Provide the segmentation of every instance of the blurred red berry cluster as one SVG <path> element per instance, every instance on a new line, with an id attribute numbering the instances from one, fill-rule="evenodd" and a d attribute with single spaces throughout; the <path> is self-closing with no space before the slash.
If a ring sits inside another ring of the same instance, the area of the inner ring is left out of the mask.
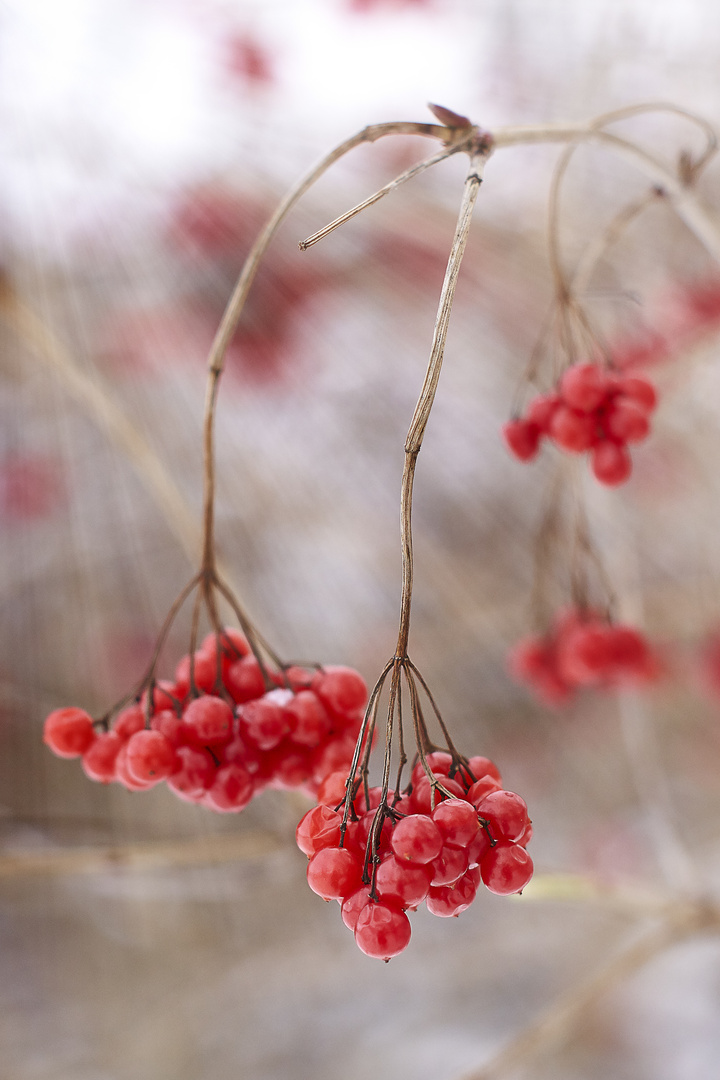
<path id="1" fill-rule="evenodd" d="M 661 672 L 660 660 L 641 632 L 630 626 L 612 623 L 591 612 L 571 610 L 559 615 L 552 628 L 543 636 L 528 636 L 516 643 L 509 655 L 509 670 L 515 678 L 528 685 L 543 702 L 552 705 L 560 705 L 569 701 L 577 690 L 587 687 L 604 688 L 626 685 L 642 685 L 656 680 Z"/>
<path id="2" fill-rule="evenodd" d="M 632 464 L 627 445 L 644 441 L 650 430 L 649 416 L 658 404 L 654 387 L 643 377 L 613 375 L 598 364 L 584 363 L 571 366 L 565 371 L 555 392 L 538 396 L 529 404 L 525 416 L 513 419 L 504 425 L 503 432 L 507 444 L 514 456 L 523 461 L 530 461 L 537 455 L 542 437 L 548 437 L 561 449 L 574 453 L 590 452 L 592 472 L 600 482 L 613 486 L 624 482 L 631 474 Z"/>

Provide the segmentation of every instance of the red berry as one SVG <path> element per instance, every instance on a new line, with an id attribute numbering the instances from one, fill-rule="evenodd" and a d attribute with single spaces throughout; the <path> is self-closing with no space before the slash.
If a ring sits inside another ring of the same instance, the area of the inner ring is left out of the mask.
<path id="1" fill-rule="evenodd" d="M 290 722 L 286 713 L 286 706 L 292 698 L 292 691 L 276 689 L 267 693 L 262 697 L 239 706 L 238 715 L 241 734 L 261 749 L 268 750 L 278 745 L 290 730 Z"/>
<path id="2" fill-rule="evenodd" d="M 489 759 L 480 755 L 476 755 L 468 759 L 467 763 L 470 770 L 475 779 L 479 780 L 485 777 L 490 777 L 502 783 L 501 775 L 496 765 Z"/>
<path id="3" fill-rule="evenodd" d="M 473 805 L 463 799 L 448 799 L 438 805 L 433 812 L 432 818 L 442 834 L 444 843 L 451 846 L 465 848 L 471 843 L 480 827 L 477 812 Z"/>
<path id="4" fill-rule="evenodd" d="M 479 780 L 472 784 L 467 793 L 467 798 L 475 807 L 490 793 L 501 789 L 501 783 L 491 776 L 484 776 Z"/>
<path id="5" fill-rule="evenodd" d="M 354 721 L 363 716 L 368 696 L 367 686 L 358 672 L 350 668 L 338 666 L 328 666 L 316 672 L 312 679 L 311 688 L 318 696 L 325 707 L 336 717 L 345 721 Z"/>
<path id="6" fill-rule="evenodd" d="M 311 856 L 326 847 L 335 847 L 339 844 L 341 832 L 342 814 L 325 805 L 318 805 L 307 812 L 298 824 L 296 831 L 296 841 L 298 846 L 306 855 Z"/>
<path id="7" fill-rule="evenodd" d="M 370 902 L 360 911 L 355 928 L 355 941 L 362 952 L 371 957 L 388 960 L 402 952 L 409 943 L 411 935 L 410 921 L 404 913 L 396 908 L 380 903 Z"/>
<path id="8" fill-rule="evenodd" d="M 434 751 L 426 755 L 426 761 L 433 774 L 437 776 L 448 776 L 453 765 L 453 759 L 451 754 L 445 751 Z M 427 778 L 427 774 L 422 763 L 418 762 L 413 769 L 411 775 L 411 781 L 413 785 L 417 785 L 421 780 Z"/>
<path id="9" fill-rule="evenodd" d="M 627 376 L 619 380 L 619 389 L 622 396 L 629 399 L 647 413 L 652 412 L 657 407 L 657 394 L 653 385 L 646 378 Z"/>
<path id="10" fill-rule="evenodd" d="M 376 890 L 382 902 L 405 908 L 409 907 L 414 908 L 425 899 L 430 888 L 431 868 L 403 862 L 391 854 L 382 859 L 376 873 Z"/>
<path id="11" fill-rule="evenodd" d="M 178 701 L 181 697 L 177 690 L 175 684 L 168 680 L 158 680 L 153 687 L 152 708 L 151 712 L 154 713 L 166 710 L 173 710 Z M 144 715 L 147 702 L 148 692 L 146 689 L 141 698 L 140 706 Z"/>
<path id="12" fill-rule="evenodd" d="M 71 758 L 81 756 L 90 748 L 96 737 L 92 719 L 86 711 L 75 707 L 66 707 L 51 712 L 45 720 L 43 741 L 58 757 Z"/>
<path id="13" fill-rule="evenodd" d="M 207 791 L 203 799 L 203 804 L 218 812 L 238 812 L 244 809 L 252 799 L 255 792 L 255 786 L 252 775 L 244 768 L 237 764 L 230 764 L 219 769 L 211 786 Z"/>
<path id="14" fill-rule="evenodd" d="M 346 792 L 347 771 L 337 770 L 328 774 L 320 784 L 317 793 L 317 799 L 318 803 L 334 807 L 345 800 Z"/>
<path id="15" fill-rule="evenodd" d="M 427 814 L 432 813 L 431 798 L 431 787 L 429 779 L 425 776 L 414 786 L 411 797 L 411 803 L 414 813 Z M 458 781 L 441 775 L 439 779 L 443 786 L 453 796 L 463 798 L 465 794 L 464 788 Z M 440 789 L 436 787 L 434 800 L 436 806 L 447 797 Z"/>
<path id="16" fill-rule="evenodd" d="M 116 733 L 111 731 L 99 735 L 85 752 L 82 758 L 82 767 L 87 776 L 92 780 L 107 784 L 115 778 L 115 765 L 117 756 L 123 743 Z"/>
<path id="17" fill-rule="evenodd" d="M 528 822 L 527 805 L 521 797 L 512 791 L 502 790 L 490 794 L 478 805 L 477 812 L 481 818 L 488 822 L 489 829 L 493 839 L 516 841 L 522 834 Z"/>
<path id="18" fill-rule="evenodd" d="M 135 733 L 128 741 L 126 762 L 128 771 L 135 780 L 143 782 L 154 781 L 168 777 L 176 768 L 177 760 L 175 748 L 160 731 L 144 730 Z"/>
<path id="19" fill-rule="evenodd" d="M 522 461 L 530 461 L 537 455 L 542 432 L 538 425 L 527 419 L 515 419 L 504 424 L 502 430 L 503 436 L 508 447 L 515 457 Z"/>
<path id="20" fill-rule="evenodd" d="M 616 486 L 626 481 L 632 473 L 632 460 L 624 444 L 604 439 L 593 448 L 591 461 L 593 473 L 599 481 L 609 486 Z"/>
<path id="21" fill-rule="evenodd" d="M 113 722 L 112 729 L 122 740 L 127 740 L 136 732 L 145 729 L 145 716 L 143 708 L 139 705 L 133 705 L 122 710 L 116 716 Z"/>
<path id="22" fill-rule="evenodd" d="M 463 874 L 467 871 L 469 863 L 469 857 L 467 848 L 460 848 L 447 845 L 443 847 L 440 854 L 431 865 L 432 874 L 431 885 L 436 886 L 451 885 Z"/>
<path id="23" fill-rule="evenodd" d="M 167 785 L 177 796 L 193 801 L 201 797 L 212 784 L 218 771 L 217 767 L 206 750 L 194 747 L 184 746 L 177 749 L 177 758 L 175 770 L 167 780 Z"/>
<path id="24" fill-rule="evenodd" d="M 575 364 L 565 371 L 560 382 L 560 392 L 563 399 L 571 408 L 586 413 L 591 413 L 601 405 L 605 399 L 608 391 L 608 379 L 604 370 L 596 364 L 592 363 Z"/>
<path id="25" fill-rule="evenodd" d="M 235 702 L 241 704 L 261 697 L 265 692 L 265 685 L 260 665 L 253 655 L 249 655 L 231 663 L 225 672 L 224 679 L 225 686 Z"/>
<path id="26" fill-rule="evenodd" d="M 152 717 L 150 725 L 151 729 L 160 732 L 176 747 L 183 743 L 187 734 L 184 722 L 175 712 L 167 709 L 158 712 Z"/>
<path id="27" fill-rule="evenodd" d="M 357 891 L 353 893 L 342 902 L 341 911 L 342 918 L 344 923 L 351 931 L 355 930 L 360 913 L 370 901 L 369 896 L 369 886 L 362 885 Z"/>
<path id="28" fill-rule="evenodd" d="M 554 412 L 551 419 L 549 434 L 559 447 L 570 452 L 578 453 L 590 449 L 597 440 L 597 423 L 593 415 L 572 408 L 565 404 L 560 404 Z"/>
<path id="29" fill-rule="evenodd" d="M 548 433 L 553 413 L 557 407 L 562 402 L 560 396 L 556 394 L 539 395 L 528 405 L 526 417 L 527 421 L 533 423 L 539 428 L 541 433 Z"/>
<path id="30" fill-rule="evenodd" d="M 192 740 L 201 745 L 220 743 L 229 741 L 233 732 L 233 713 L 231 708 L 223 699 L 209 695 L 194 699 L 186 707 L 183 714 L 183 721 Z"/>
<path id="31" fill-rule="evenodd" d="M 501 896 L 520 892 L 530 881 L 533 871 L 532 859 L 521 845 L 507 841 L 502 841 L 492 847 L 482 860 L 480 867 L 482 879 L 488 890 Z"/>
<path id="32" fill-rule="evenodd" d="M 131 773 L 128 767 L 127 755 L 128 749 L 128 742 L 123 742 L 115 760 L 115 779 L 128 790 L 132 792 L 147 790 L 154 786 L 158 783 L 160 778 L 157 778 L 145 781 L 137 778 Z"/>
<path id="33" fill-rule="evenodd" d="M 336 899 L 341 900 L 357 890 L 361 886 L 362 866 L 360 859 L 346 848 L 333 847 L 320 850 L 310 860 L 307 871 L 307 879 L 311 889 L 326 900 Z"/>
<path id="34" fill-rule="evenodd" d="M 426 902 L 427 909 L 434 915 L 440 917 L 451 917 L 459 915 L 469 907 L 475 899 L 480 878 L 478 869 L 468 870 L 453 886 L 435 887 L 430 889 Z"/>
<path id="35" fill-rule="evenodd" d="M 329 735 L 332 725 L 331 719 L 316 694 L 310 690 L 304 689 L 296 693 L 285 709 L 291 725 L 290 734 L 292 741 L 303 746 L 314 747 L 318 745 Z"/>
<path id="36" fill-rule="evenodd" d="M 210 654 L 198 649 L 194 655 L 193 668 L 194 681 L 196 689 L 211 695 L 215 690 L 218 676 L 218 665 L 216 653 Z M 186 697 L 190 689 L 190 676 L 191 660 L 190 656 L 185 656 L 179 662 L 175 671 L 175 679 L 178 695 L 182 698 Z"/>
<path id="37" fill-rule="evenodd" d="M 614 400 L 605 417 L 604 424 L 605 431 L 611 438 L 623 443 L 638 443 L 647 438 L 650 426 L 646 410 L 623 396 L 619 396 Z"/>
<path id="38" fill-rule="evenodd" d="M 591 685 L 601 680 L 610 661 L 611 643 L 607 626 L 591 623 L 573 628 L 561 636 L 558 644 L 557 657 L 558 669 L 562 677 L 569 683 L 579 686 Z"/>
<path id="39" fill-rule="evenodd" d="M 413 814 L 397 822 L 392 834 L 391 845 L 395 854 L 399 859 L 416 864 L 426 864 L 432 862 L 441 852 L 443 845 L 443 835 L 435 822 L 429 816 L 421 814 Z"/>

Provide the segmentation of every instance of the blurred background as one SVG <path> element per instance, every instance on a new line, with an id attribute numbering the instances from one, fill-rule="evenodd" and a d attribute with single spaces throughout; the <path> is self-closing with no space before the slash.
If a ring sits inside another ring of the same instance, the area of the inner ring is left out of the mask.
<path id="1" fill-rule="evenodd" d="M 625 617 L 644 628 L 663 656 L 664 679 L 644 696 L 587 694 L 556 712 L 537 702 L 505 672 L 507 648 L 530 628 L 535 542 L 561 459 L 550 447 L 529 467 L 510 459 L 499 435 L 552 300 L 546 237 L 548 184 L 559 150 L 551 145 L 502 150 L 488 164 L 458 289 L 440 388 L 418 467 L 415 503 L 416 578 L 410 648 L 462 750 L 491 756 L 532 809 L 537 880 L 518 901 L 484 895 L 456 922 L 416 913 L 410 949 L 386 967 L 360 954 L 335 911 L 308 890 L 293 830 L 308 801 L 269 791 L 239 816 L 218 817 L 159 790 L 137 794 L 88 782 L 77 763 L 55 760 L 40 741 L 46 712 L 71 703 L 100 714 L 141 677 L 168 605 L 193 573 L 199 547 L 204 359 L 247 249 L 286 187 L 334 144 L 370 122 L 431 119 L 425 102 L 437 101 L 485 127 L 582 119 L 638 101 L 672 101 L 720 126 L 717 74 L 720 10 L 711 0 L 484 0 L 21 0 L 0 10 L 0 494 L 2 642 L 0 653 L 0 1051 L 6 1080 L 181 1080 L 405 1077 L 459 1080 L 478 1071 L 563 994 L 570 994 L 657 922 L 657 896 L 710 895 L 720 882 L 720 703 L 712 643 L 720 625 L 718 267 L 659 198 L 607 254 L 582 299 L 614 348 L 635 348 L 663 397 L 653 437 L 635 452 L 634 478 L 617 492 L 583 480 L 592 532 Z M 423 376 L 466 164 L 457 157 L 415 180 L 304 254 L 297 243 L 433 149 L 427 140 L 402 137 L 356 151 L 315 187 L 283 228 L 258 277 L 227 361 L 218 414 L 218 539 L 222 560 L 256 622 L 282 655 L 357 666 L 371 685 L 395 647 L 400 585 L 398 507 L 404 438 Z M 482 1075 L 699 1080 L 716 1076 L 720 1049 L 720 942 L 708 931 L 660 952 L 512 1067 Z M 560 235 L 568 270 L 618 210 L 649 187 L 636 170 L 596 148 L 581 148 L 568 178 Z M 622 130 L 667 163 L 703 147 L 698 131 L 676 117 L 628 121 Z M 543 569 L 557 606 L 568 602 L 566 537 Z M 711 215 L 720 213 L 720 170 L 712 163 L 696 186 Z M 189 619 L 178 620 L 163 675 L 188 648 Z"/>

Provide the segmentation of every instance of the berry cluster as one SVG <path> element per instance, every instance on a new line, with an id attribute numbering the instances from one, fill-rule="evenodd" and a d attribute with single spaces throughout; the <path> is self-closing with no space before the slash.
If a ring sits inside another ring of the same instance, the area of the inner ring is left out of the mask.
<path id="1" fill-rule="evenodd" d="M 537 455 L 543 435 L 549 437 L 562 449 L 574 453 L 590 452 L 592 472 L 600 482 L 612 486 L 619 485 L 629 478 L 633 464 L 626 444 L 643 442 L 649 432 L 649 417 L 658 402 L 652 383 L 641 377 L 614 375 L 594 362 L 572 365 L 564 372 L 556 392 L 536 397 L 529 405 L 525 416 L 511 420 L 503 426 L 504 438 L 511 452 L 521 461 L 529 461 Z"/>
<path id="2" fill-rule="evenodd" d="M 337 899 L 345 925 L 353 932 L 359 949 L 369 956 L 387 960 L 405 950 L 412 932 L 406 911 L 415 910 L 424 901 L 430 913 L 440 917 L 457 916 L 472 904 L 481 881 L 492 893 L 503 894 L 519 893 L 532 877 L 533 863 L 525 848 L 533 832 L 523 798 L 503 789 L 499 771 L 489 759 L 477 756 L 456 768 L 449 752 L 429 753 L 427 762 L 445 790 L 436 789 L 436 804 L 432 809 L 431 784 L 421 763 L 415 766 L 408 790 L 382 813 L 380 787 L 357 793 L 344 836 L 342 831 L 345 778 L 340 772 L 328 777 L 318 794 L 318 804 L 301 819 L 296 832 L 297 845 L 309 858 L 307 877 L 310 888 L 326 900 Z"/>
<path id="3" fill-rule="evenodd" d="M 644 684 L 655 680 L 660 674 L 659 660 L 642 634 L 631 626 L 609 623 L 593 613 L 572 610 L 559 616 L 545 637 L 529 636 L 516 643 L 509 655 L 509 670 L 517 679 L 530 685 L 540 699 L 551 705 L 559 705 L 568 701 L 578 689 L 585 687 L 606 687 Z"/>
<path id="4" fill-rule="evenodd" d="M 229 628 L 220 635 L 209 634 L 191 662 L 188 655 L 178 663 L 174 681 L 154 684 L 151 704 L 146 695 L 117 714 L 109 730 L 98 733 L 91 717 L 84 710 L 72 707 L 55 710 L 45 720 L 44 741 L 58 757 L 80 757 L 87 777 L 105 783 L 116 781 L 131 791 L 147 790 L 164 780 L 176 796 L 220 812 L 238 812 L 266 787 L 302 790 L 314 797 L 327 775 L 350 766 L 367 699 L 367 689 L 361 675 L 346 667 L 327 667 L 312 671 L 295 667 L 268 671 L 274 686 L 267 690 L 262 670 L 243 635 Z"/>

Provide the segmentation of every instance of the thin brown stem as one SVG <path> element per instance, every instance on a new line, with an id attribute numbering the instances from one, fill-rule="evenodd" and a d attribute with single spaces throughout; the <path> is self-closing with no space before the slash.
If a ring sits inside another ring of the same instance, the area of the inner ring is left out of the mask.
<path id="1" fill-rule="evenodd" d="M 404 658 L 407 654 L 413 579 L 412 527 L 411 523 L 413 486 L 416 463 L 433 403 L 441 371 L 449 322 L 459 271 L 468 237 L 472 214 L 481 183 L 484 164 L 491 153 L 489 149 L 471 156 L 455 233 L 440 297 L 429 361 L 424 382 L 409 429 L 405 445 L 405 459 L 401 490 L 402 589 L 400 623 L 396 656 Z"/>

